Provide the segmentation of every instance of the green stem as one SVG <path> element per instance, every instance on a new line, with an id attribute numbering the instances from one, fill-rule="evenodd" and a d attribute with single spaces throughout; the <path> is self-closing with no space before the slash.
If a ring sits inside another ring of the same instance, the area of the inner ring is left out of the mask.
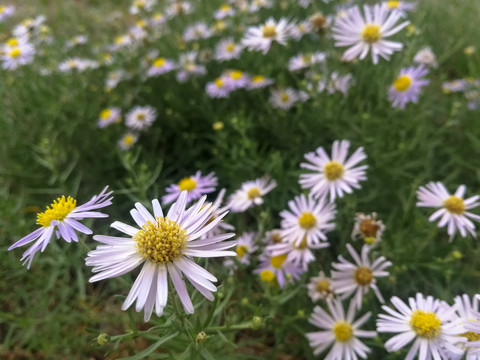
<path id="1" fill-rule="evenodd" d="M 238 330 L 242 330 L 251 328 L 251 323 L 249 322 L 247 323 L 232 325 L 215 326 L 207 328 L 206 332 L 213 331 L 223 331 Z"/>

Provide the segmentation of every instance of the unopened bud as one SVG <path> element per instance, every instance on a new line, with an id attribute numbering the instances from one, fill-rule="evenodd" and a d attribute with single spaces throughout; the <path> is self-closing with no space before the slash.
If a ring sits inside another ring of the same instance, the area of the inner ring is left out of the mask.
<path id="1" fill-rule="evenodd" d="M 452 252 L 453 257 L 456 259 L 461 259 L 463 256 L 461 252 L 456 250 Z"/>
<path id="2" fill-rule="evenodd" d="M 252 320 L 250 325 L 251 329 L 256 330 L 263 328 L 265 325 L 263 321 L 260 317 L 256 316 L 254 316 Z"/>
<path id="3" fill-rule="evenodd" d="M 98 335 L 97 339 L 97 343 L 100 345 L 106 345 L 110 340 L 110 335 L 109 337 L 106 333 L 102 333 Z"/>
<path id="4" fill-rule="evenodd" d="M 198 333 L 196 337 L 196 342 L 198 343 L 202 343 L 206 340 L 207 336 L 207 334 L 203 331 L 202 331 Z"/>
<path id="5" fill-rule="evenodd" d="M 249 303 L 249 299 L 247 298 L 242 298 L 241 300 L 241 304 L 244 306 L 248 305 Z"/>

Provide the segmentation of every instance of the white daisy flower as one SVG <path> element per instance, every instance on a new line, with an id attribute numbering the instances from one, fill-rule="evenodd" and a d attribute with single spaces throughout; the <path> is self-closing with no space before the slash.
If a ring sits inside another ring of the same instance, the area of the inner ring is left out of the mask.
<path id="1" fill-rule="evenodd" d="M 283 242 L 270 245 L 267 247 L 267 251 L 273 256 L 277 256 L 287 254 L 287 261 L 292 263 L 297 266 L 301 267 L 304 271 L 308 271 L 308 264 L 312 262 L 317 261 L 312 251 L 328 247 L 331 245 L 327 242 L 322 242 L 317 244 L 313 244 L 309 245 L 307 241 L 305 236 L 299 245 L 289 242 Z"/>
<path id="2" fill-rule="evenodd" d="M 196 200 L 209 193 L 214 192 L 218 183 L 218 179 L 215 175 L 215 171 L 202 176 L 201 171 L 197 171 L 194 175 L 182 178 L 179 182 L 170 185 L 164 190 L 167 194 L 162 197 L 162 203 L 167 204 L 173 202 L 178 199 L 183 192 L 187 191 L 187 203 L 193 200 Z"/>
<path id="3" fill-rule="evenodd" d="M 162 24 L 165 23 L 166 19 L 166 17 L 160 12 L 155 12 L 149 20 L 149 22 L 150 26 L 155 27 L 157 27 Z"/>
<path id="4" fill-rule="evenodd" d="M 308 294 L 312 301 L 312 302 L 316 302 L 319 300 L 333 299 L 334 295 L 334 292 L 331 278 L 326 277 L 324 272 L 320 271 L 317 277 L 311 277 L 309 283 L 307 284 Z"/>
<path id="5" fill-rule="evenodd" d="M 226 17 L 232 16 L 235 14 L 235 10 L 228 4 L 222 4 L 219 9 L 215 11 L 214 16 L 215 19 L 222 19 Z"/>
<path id="6" fill-rule="evenodd" d="M 205 23 L 201 22 L 193 24 L 187 27 L 184 32 L 183 39 L 188 42 L 189 41 L 204 39 L 211 37 L 213 33 L 212 29 L 208 27 Z"/>
<path id="7" fill-rule="evenodd" d="M 37 214 L 37 224 L 42 226 L 41 227 L 18 241 L 8 248 L 10 250 L 25 245 L 33 241 L 36 241 L 22 256 L 23 265 L 27 264 L 27 268 L 29 268 L 36 253 L 39 251 L 43 252 L 49 243 L 53 234 L 69 243 L 73 240 L 74 242 L 78 242 L 76 231 L 86 234 L 92 234 L 92 231 L 87 227 L 78 221 L 87 218 L 103 218 L 109 216 L 96 210 L 108 206 L 112 204 L 112 192 L 107 192 L 108 186 L 103 189 L 101 193 L 92 197 L 89 201 L 77 207 L 77 201 L 71 197 L 66 198 L 63 196 L 58 198 L 43 212 Z"/>
<path id="8" fill-rule="evenodd" d="M 225 189 L 221 189 L 212 205 L 212 214 L 208 222 L 208 223 L 212 221 L 228 210 L 228 206 L 221 206 L 224 199 L 225 194 L 226 190 Z M 233 232 L 236 228 L 230 224 L 229 224 L 222 219 L 218 224 L 202 236 L 201 239 L 215 236 L 223 234 L 227 232 Z"/>
<path id="9" fill-rule="evenodd" d="M 431 182 L 425 186 L 421 186 L 417 192 L 418 201 L 417 206 L 422 207 L 427 207 L 440 208 L 430 216 L 429 221 L 433 221 L 440 219 L 437 227 L 442 227 L 447 226 L 451 241 L 458 229 L 462 237 L 466 237 L 468 232 L 476 238 L 475 225 L 470 219 L 476 221 L 480 221 L 480 216 L 467 211 L 480 206 L 479 195 L 464 199 L 466 189 L 465 185 L 460 185 L 452 196 L 441 182 Z"/>
<path id="10" fill-rule="evenodd" d="M 374 64 L 378 64 L 379 56 L 388 60 L 390 56 L 393 52 L 401 50 L 403 47 L 402 43 L 385 40 L 400 31 L 409 24 L 408 20 L 396 26 L 396 22 L 403 16 L 397 11 L 391 11 L 381 4 L 377 4 L 372 7 L 364 4 L 364 18 L 357 5 L 349 10 L 346 15 L 341 17 L 337 17 L 334 24 L 332 37 L 336 40 L 335 46 L 345 47 L 346 46 L 350 47 L 343 55 L 343 60 L 350 61 L 356 58 L 364 59 L 370 50 Z"/>
<path id="11" fill-rule="evenodd" d="M 326 233 L 336 228 L 334 222 L 336 211 L 336 207 L 334 203 L 327 203 L 324 199 L 316 200 L 310 195 L 308 197 L 302 194 L 287 203 L 291 211 L 284 210 L 280 212 L 281 219 L 282 237 L 285 242 L 289 242 L 299 246 L 305 238 L 308 246 L 316 245 L 323 241 L 327 241 Z"/>
<path id="12" fill-rule="evenodd" d="M 257 251 L 258 247 L 255 242 L 255 238 L 257 237 L 257 233 L 253 232 L 246 232 L 238 237 L 236 249 L 235 249 L 238 261 L 246 265 L 250 265 L 250 255 Z"/>
<path id="13" fill-rule="evenodd" d="M 161 57 L 160 58 L 156 58 L 152 63 L 151 67 L 148 69 L 147 74 L 148 77 L 157 76 L 166 73 L 175 69 L 175 63 L 171 60 Z"/>
<path id="14" fill-rule="evenodd" d="M 266 231 L 263 239 L 262 240 L 263 244 L 267 245 L 271 245 L 280 243 L 282 242 L 281 229 L 272 229 L 274 230 Z"/>
<path id="15" fill-rule="evenodd" d="M 467 340 L 459 335 L 465 330 L 461 325 L 461 319 L 455 319 L 455 309 L 443 301 L 435 299 L 431 296 L 424 297 L 421 293 L 417 293 L 415 298 L 408 298 L 408 305 L 397 297 L 392 297 L 391 301 L 396 309 L 394 310 L 387 306 L 382 306 L 383 310 L 389 314 L 378 314 L 377 325 L 377 332 L 382 333 L 399 333 L 385 342 L 385 348 L 390 352 L 395 352 L 403 348 L 408 344 L 414 341 L 407 354 L 405 359 L 412 359 L 418 354 L 419 360 L 460 358 L 463 354 L 463 350 L 454 345 Z"/>
<path id="16" fill-rule="evenodd" d="M 19 66 L 23 66 L 32 63 L 36 52 L 34 46 L 26 41 L 24 41 L 19 37 L 17 38 L 12 38 L 5 44 L 0 47 L 0 59 L 2 62 L 2 68 L 6 70 L 16 70 Z"/>
<path id="17" fill-rule="evenodd" d="M 241 188 L 234 192 L 230 197 L 227 205 L 231 212 L 243 212 L 252 207 L 257 206 L 263 204 L 263 196 L 265 195 L 275 188 L 277 184 L 275 180 L 268 180 L 264 178 L 260 178 L 252 181 L 248 181 L 242 184 Z"/>
<path id="18" fill-rule="evenodd" d="M 213 282 L 218 281 L 215 277 L 195 262 L 192 257 L 208 258 L 212 257 L 235 256 L 234 252 L 225 250 L 235 246 L 235 241 L 223 241 L 234 236 L 233 232 L 201 240 L 200 237 L 218 224 L 225 213 L 208 224 L 212 211 L 210 204 L 204 204 L 206 196 L 201 199 L 190 207 L 186 208 L 187 193 L 183 192 L 178 201 L 173 203 L 165 217 L 158 199 L 152 200 L 153 215 L 140 203 L 135 203 L 135 209 L 131 209 L 131 214 L 138 228 L 116 221 L 110 226 L 129 236 L 124 237 L 97 235 L 93 239 L 103 244 L 87 254 L 86 266 L 93 266 L 92 272 L 96 273 L 88 282 L 95 282 L 129 273 L 143 263 L 142 268 L 122 306 L 122 310 L 126 310 L 136 301 L 136 312 L 144 310 L 144 320 L 148 322 L 154 309 L 157 316 L 161 316 L 168 300 L 168 277 L 169 275 L 186 313 L 192 314 L 194 309 L 184 281 L 185 277 L 204 296 L 209 300 L 214 300 L 213 294 L 217 289 Z"/>
<path id="19" fill-rule="evenodd" d="M 424 47 L 417 52 L 413 59 L 413 62 L 434 68 L 437 68 L 438 66 L 437 60 L 435 55 L 430 47 Z"/>
<path id="20" fill-rule="evenodd" d="M 101 111 L 98 121 L 97 125 L 99 128 L 103 128 L 111 124 L 115 123 L 119 123 L 121 120 L 121 112 L 120 108 L 116 107 L 110 107 Z"/>
<path id="21" fill-rule="evenodd" d="M 478 294 L 471 299 L 466 293 L 461 296 L 456 296 L 454 299 L 454 306 L 456 309 L 457 313 L 462 321 L 466 331 L 459 335 L 467 338 L 468 342 L 460 344 L 462 349 L 466 350 L 465 360 L 480 360 L 480 316 L 478 302 Z"/>
<path id="22" fill-rule="evenodd" d="M 332 72 L 329 78 L 325 80 L 321 80 L 318 82 L 317 91 L 321 92 L 325 90 L 330 94 L 334 94 L 336 91 L 341 92 L 345 97 L 347 94 L 349 89 L 352 85 L 352 74 L 349 74 L 341 76 L 338 72 Z"/>
<path id="23" fill-rule="evenodd" d="M 130 14 L 138 14 L 142 12 L 142 11 L 149 12 L 154 8 L 152 7 L 156 4 L 156 0 L 133 0 L 133 2 L 129 9 Z"/>
<path id="24" fill-rule="evenodd" d="M 318 52 L 311 54 L 300 54 L 290 58 L 289 62 L 288 67 L 290 71 L 297 71 L 302 69 L 307 68 L 315 64 L 322 63 L 326 61 L 326 56 L 324 52 Z"/>
<path id="25" fill-rule="evenodd" d="M 406 17 L 407 13 L 407 11 L 411 11 L 415 9 L 416 5 L 415 3 L 405 1 L 401 0 L 387 0 L 382 3 L 388 10 L 393 11 L 393 10 L 397 11 L 404 17 Z"/>
<path id="26" fill-rule="evenodd" d="M 261 88 L 268 86 L 274 83 L 274 81 L 273 80 L 261 75 L 256 75 L 251 77 L 249 84 L 247 84 L 247 89 L 250 90 Z"/>
<path id="27" fill-rule="evenodd" d="M 402 68 L 398 76 L 393 83 L 389 90 L 388 95 L 393 107 L 397 107 L 403 109 L 409 101 L 410 102 L 417 103 L 420 92 L 422 87 L 428 85 L 430 81 L 422 78 L 428 74 L 428 70 L 422 65 L 416 67 Z"/>
<path id="28" fill-rule="evenodd" d="M 303 36 L 307 34 L 312 33 L 313 29 L 313 25 L 311 21 L 307 20 L 302 21 L 302 22 L 292 25 L 290 29 L 290 35 L 294 40 L 299 41 Z"/>
<path id="29" fill-rule="evenodd" d="M 191 52 L 184 53 L 179 56 L 178 66 L 179 70 L 177 74 L 177 80 L 180 82 L 186 82 L 190 77 L 202 75 L 206 73 L 206 68 L 202 65 L 197 65 L 196 61 L 198 53 L 194 51 L 189 51 Z"/>
<path id="30" fill-rule="evenodd" d="M 232 90 L 246 87 L 250 82 L 250 78 L 249 78 L 248 74 L 238 70 L 226 70 L 222 76 L 222 79 L 224 79 Z"/>
<path id="31" fill-rule="evenodd" d="M 370 350 L 367 346 L 362 343 L 358 338 L 372 338 L 377 335 L 375 331 L 367 331 L 359 329 L 371 316 L 370 311 L 355 321 L 355 307 L 350 304 L 347 314 L 345 314 L 341 300 L 327 300 L 327 304 L 330 314 L 318 306 L 314 307 L 314 311 L 309 320 L 311 324 L 321 329 L 321 331 L 307 333 L 306 336 L 308 338 L 310 345 L 314 350 L 314 356 L 323 352 L 332 345 L 330 352 L 325 357 L 325 359 L 332 360 L 359 359 L 358 358 L 366 359 Z"/>
<path id="32" fill-rule="evenodd" d="M 178 1 L 172 2 L 168 5 L 165 12 L 168 18 L 172 18 L 179 15 L 184 15 L 189 14 L 193 12 L 193 7 L 191 3 L 187 1 L 183 1 L 179 0 Z"/>
<path id="33" fill-rule="evenodd" d="M 361 257 L 349 243 L 346 246 L 355 263 L 351 263 L 341 256 L 338 257 L 340 263 L 332 263 L 332 267 L 337 271 L 331 271 L 332 277 L 332 283 L 336 294 L 340 295 L 343 300 L 354 294 L 352 301 L 359 310 L 361 308 L 363 296 L 368 293 L 371 288 L 380 302 L 384 304 L 384 300 L 376 284 L 376 279 L 380 277 L 385 277 L 390 274 L 385 270 L 393 264 L 382 256 L 370 261 L 369 254 L 370 248 L 367 244 L 362 246 Z"/>
<path id="34" fill-rule="evenodd" d="M 156 119 L 157 115 L 156 111 L 153 107 L 149 106 L 136 106 L 128 112 L 125 117 L 125 122 L 126 126 L 132 129 L 137 130 L 144 130 L 150 127 Z"/>
<path id="35" fill-rule="evenodd" d="M 315 152 L 307 153 L 304 157 L 309 162 L 300 164 L 300 167 L 310 170 L 315 171 L 315 173 L 301 174 L 299 183 L 303 189 L 309 189 L 313 196 L 319 198 L 330 195 L 330 201 L 333 202 L 336 196 L 343 197 L 344 193 L 352 193 L 352 188 L 360 188 L 359 182 L 366 179 L 365 171 L 368 167 L 367 165 L 355 166 L 367 157 L 362 147 L 358 148 L 348 160 L 347 158 L 350 142 L 346 140 L 339 141 L 337 140 L 333 142 L 332 151 L 332 157 L 330 158 L 323 147 L 319 147 Z"/>
<path id="36" fill-rule="evenodd" d="M 304 272 L 302 268 L 288 261 L 286 254 L 273 256 L 266 251 L 260 257 L 260 263 L 258 267 L 253 273 L 258 274 L 263 282 L 271 283 L 273 282 L 283 289 L 287 284 L 299 279 L 301 274 Z"/>
<path id="37" fill-rule="evenodd" d="M 138 140 L 138 134 L 132 132 L 128 132 L 124 134 L 124 135 L 118 142 L 117 144 L 120 149 L 124 151 L 129 150 Z"/>
<path id="38" fill-rule="evenodd" d="M 243 46 L 235 43 L 232 37 L 230 37 L 220 41 L 217 45 L 215 49 L 215 54 L 214 56 L 216 60 L 222 61 L 234 59 L 239 58 L 243 49 Z"/>
<path id="39" fill-rule="evenodd" d="M 115 88 L 118 84 L 120 82 L 129 78 L 130 76 L 126 71 L 122 70 L 116 70 L 108 73 L 105 83 L 105 89 L 107 92 L 110 91 Z"/>
<path id="40" fill-rule="evenodd" d="M 269 18 L 264 25 L 249 27 L 246 32 L 245 36 L 242 40 L 242 44 L 250 50 L 262 51 L 265 55 L 269 50 L 273 41 L 275 41 L 282 45 L 286 45 L 287 40 L 289 36 L 291 25 L 287 20 L 283 18 L 276 22 L 273 18 Z"/>
<path id="41" fill-rule="evenodd" d="M 228 97 L 228 96 L 233 89 L 230 84 L 228 80 L 225 80 L 224 76 L 219 78 L 217 78 L 213 81 L 206 84 L 206 92 L 210 97 L 215 98 L 224 98 Z"/>
<path id="42" fill-rule="evenodd" d="M 273 108 L 278 108 L 284 110 L 288 110 L 296 103 L 300 101 L 304 101 L 307 99 L 302 98 L 305 94 L 292 88 L 286 88 L 282 89 L 271 90 L 271 95 L 269 101 Z M 308 99 L 308 94 L 307 97 Z"/>
<path id="43" fill-rule="evenodd" d="M 88 41 L 88 37 L 85 35 L 76 35 L 76 36 L 66 42 L 65 45 L 66 49 L 70 49 L 78 45 L 82 45 L 87 43 Z"/>
<path id="44" fill-rule="evenodd" d="M 377 214 L 374 212 L 368 215 L 360 212 L 355 214 L 355 222 L 354 227 L 352 233 L 352 240 L 362 239 L 366 244 L 371 245 L 375 244 L 381 241 L 382 235 L 385 229 L 385 226 L 381 220 L 377 220 Z"/>
<path id="45" fill-rule="evenodd" d="M 249 8 L 248 9 L 249 12 L 253 13 L 257 13 L 260 9 L 265 8 L 271 8 L 273 5 L 273 1 L 271 0 L 252 0 L 252 1 Z"/>

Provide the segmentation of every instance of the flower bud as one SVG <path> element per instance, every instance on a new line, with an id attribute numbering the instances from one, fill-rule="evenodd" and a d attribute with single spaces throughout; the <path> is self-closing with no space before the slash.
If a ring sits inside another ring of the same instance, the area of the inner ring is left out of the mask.
<path id="1" fill-rule="evenodd" d="M 256 316 L 254 316 L 251 322 L 250 327 L 251 329 L 256 330 L 263 328 L 265 325 L 263 321 L 260 317 Z"/>
<path id="2" fill-rule="evenodd" d="M 110 336 L 105 333 L 102 333 L 98 335 L 97 340 L 98 345 L 105 345 L 110 342 Z"/>

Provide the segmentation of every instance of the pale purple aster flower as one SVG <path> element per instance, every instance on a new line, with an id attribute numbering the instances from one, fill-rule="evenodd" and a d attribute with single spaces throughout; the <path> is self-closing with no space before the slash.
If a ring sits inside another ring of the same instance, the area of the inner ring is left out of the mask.
<path id="1" fill-rule="evenodd" d="M 348 262 L 341 254 L 338 258 L 339 263 L 332 263 L 332 267 L 337 271 L 331 271 L 332 279 L 332 284 L 335 289 L 335 293 L 341 296 L 342 300 L 348 298 L 353 294 L 352 301 L 359 310 L 361 308 L 363 296 L 368 293 L 369 289 L 371 288 L 380 302 L 384 304 L 384 300 L 376 284 L 376 279 L 380 277 L 385 277 L 389 275 L 386 269 L 392 265 L 391 261 L 387 261 L 385 257 L 381 256 L 371 261 L 369 255 L 371 248 L 367 245 L 363 245 L 360 256 L 350 244 L 347 244 L 347 249 L 355 263 Z"/>
<path id="2" fill-rule="evenodd" d="M 273 41 L 285 46 L 290 33 L 291 24 L 287 20 L 283 18 L 276 22 L 273 18 L 269 18 L 264 25 L 254 26 L 248 28 L 244 37 L 242 40 L 242 44 L 250 50 L 262 51 L 265 55 L 269 50 Z"/>
<path id="3" fill-rule="evenodd" d="M 243 212 L 252 207 L 257 206 L 263 204 L 263 196 L 268 193 L 275 188 L 277 184 L 275 180 L 269 180 L 264 178 L 260 178 L 252 181 L 248 181 L 242 184 L 241 188 L 234 192 L 230 197 L 227 205 L 231 212 Z"/>
<path id="4" fill-rule="evenodd" d="M 209 222 L 213 221 L 214 219 L 218 217 L 226 211 L 228 210 L 228 206 L 221 206 L 224 199 L 225 194 L 226 190 L 225 189 L 221 189 L 217 196 L 216 200 L 213 202 L 212 209 L 212 214 Z M 206 233 L 200 238 L 204 238 L 211 237 L 223 234 L 226 232 L 231 232 L 235 230 L 235 228 L 233 225 L 229 224 L 222 219 L 216 226 Z"/>
<path id="5" fill-rule="evenodd" d="M 328 247 L 331 245 L 328 242 L 324 242 L 316 244 L 308 245 L 305 237 L 298 246 L 293 243 L 285 242 L 269 245 L 267 249 L 271 256 L 276 256 L 286 254 L 287 256 L 287 261 L 288 261 L 302 268 L 304 271 L 308 271 L 308 264 L 312 262 L 317 261 L 312 251 Z"/>
<path id="6" fill-rule="evenodd" d="M 478 295 L 476 295 L 472 298 L 466 294 L 465 294 L 454 297 L 454 306 L 459 317 L 462 321 L 463 326 L 465 327 L 466 332 L 460 335 L 468 339 L 467 343 L 461 343 L 460 347 L 466 351 L 465 360 L 480 360 L 480 321 L 479 323 L 480 317 L 478 299 L 479 301 Z"/>
<path id="7" fill-rule="evenodd" d="M 206 24 L 202 22 L 199 22 L 189 26 L 185 29 L 183 37 L 185 41 L 191 41 L 195 40 L 206 39 L 212 36 L 213 32 L 211 28 L 209 28 Z"/>
<path id="8" fill-rule="evenodd" d="M 309 162 L 300 164 L 300 167 L 313 171 L 315 173 L 301 174 L 299 182 L 303 189 L 309 189 L 314 197 L 319 198 L 330 195 L 330 201 L 333 202 L 336 196 L 343 197 L 344 193 L 352 193 L 354 188 L 360 188 L 359 182 L 366 179 L 365 171 L 368 167 L 367 165 L 357 166 L 357 164 L 367 158 L 362 146 L 359 148 L 347 159 L 350 142 L 346 140 L 339 141 L 337 140 L 333 142 L 332 151 L 332 157 L 330 158 L 323 147 L 319 147 L 315 152 L 305 154 L 305 159 Z"/>
<path id="9" fill-rule="evenodd" d="M 255 75 L 257 76 L 252 76 L 249 83 L 247 84 L 246 88 L 249 90 L 257 89 L 259 88 L 263 88 L 270 85 L 274 83 L 274 81 L 273 80 L 261 75 Z"/>
<path id="10" fill-rule="evenodd" d="M 33 62 L 34 56 L 36 51 L 33 45 L 19 37 L 11 39 L 5 44 L 0 47 L 0 59 L 2 62 L 2 68 L 5 70 L 14 70 L 21 66 L 29 64 Z"/>
<path id="11" fill-rule="evenodd" d="M 307 68 L 315 64 L 321 63 L 325 62 L 326 58 L 326 54 L 323 52 L 317 52 L 313 53 L 305 54 L 300 54 L 290 58 L 289 62 L 288 67 L 290 71 L 297 71 L 302 69 Z"/>
<path id="12" fill-rule="evenodd" d="M 253 273 L 259 274 L 263 282 L 270 282 L 276 280 L 280 288 L 283 289 L 288 282 L 292 282 L 299 279 L 301 274 L 304 272 L 302 268 L 288 261 L 287 260 L 287 254 L 272 256 L 264 252 L 264 254 L 260 256 L 260 263 L 258 267 Z"/>
<path id="13" fill-rule="evenodd" d="M 150 68 L 148 69 L 147 74 L 148 77 L 160 75 L 168 72 L 174 70 L 176 66 L 174 62 L 171 60 L 164 58 L 161 57 L 154 60 Z"/>
<path id="14" fill-rule="evenodd" d="M 229 70 L 225 71 L 221 78 L 225 81 L 232 90 L 243 88 L 245 88 L 250 82 L 250 77 L 245 73 L 241 71 L 237 70 Z"/>
<path id="15" fill-rule="evenodd" d="M 250 264 L 250 255 L 257 251 L 258 247 L 255 242 L 255 238 L 259 235 L 255 232 L 244 232 L 239 238 L 238 236 L 236 249 L 235 249 L 238 261 L 243 264 L 248 265 Z"/>
<path id="16" fill-rule="evenodd" d="M 0 6 L 0 22 L 4 21 L 7 18 L 12 16 L 15 12 L 15 8 L 13 5 L 9 5 L 7 6 Z"/>
<path id="17" fill-rule="evenodd" d="M 313 32 L 313 26 L 312 22 L 308 20 L 305 20 L 301 22 L 293 25 L 292 25 L 290 29 L 290 34 L 291 38 L 297 41 L 298 41 L 305 35 Z"/>
<path id="18" fill-rule="evenodd" d="M 348 91 L 352 84 L 352 74 L 349 74 L 341 76 L 338 72 L 332 72 L 329 79 L 325 80 L 320 80 L 317 87 L 317 91 L 321 92 L 325 90 L 330 94 L 334 94 L 336 91 L 341 92 L 345 96 L 347 95 Z"/>
<path id="19" fill-rule="evenodd" d="M 43 252 L 49 243 L 53 234 L 69 243 L 72 241 L 78 242 L 78 238 L 75 230 L 85 234 L 92 234 L 92 231 L 87 227 L 78 221 L 87 218 L 99 218 L 108 217 L 108 215 L 94 210 L 108 206 L 112 204 L 112 192 L 107 192 L 108 186 L 106 186 L 100 194 L 93 196 L 87 203 L 77 206 L 76 200 L 71 197 L 66 198 L 63 196 L 58 198 L 43 212 L 37 214 L 37 224 L 43 226 L 24 237 L 9 247 L 9 250 L 25 245 L 33 241 L 36 241 L 22 256 L 23 265 L 27 264 L 28 270 L 37 251 Z"/>
<path id="20" fill-rule="evenodd" d="M 386 8 L 387 10 L 392 11 L 397 11 L 403 16 L 401 17 L 406 17 L 407 15 L 407 11 L 411 11 L 415 9 L 416 8 L 416 4 L 415 3 L 401 0 L 386 0 L 382 3 Z"/>
<path id="21" fill-rule="evenodd" d="M 381 4 L 377 4 L 373 6 L 364 5 L 364 15 L 363 17 L 358 6 L 353 7 L 343 16 L 336 18 L 333 28 L 333 33 L 332 37 L 336 40 L 335 46 L 344 47 L 350 47 L 343 55 L 343 60 L 350 61 L 357 58 L 363 60 L 371 51 L 373 63 L 377 64 L 380 57 L 388 60 L 393 52 L 401 50 L 403 47 L 402 43 L 385 40 L 400 31 L 409 24 L 408 20 L 397 25 L 397 21 L 402 17 L 402 14 L 395 10 L 391 11 Z"/>
<path id="22" fill-rule="evenodd" d="M 442 83 L 442 89 L 444 93 L 452 93 L 465 91 L 468 87 L 468 81 L 463 79 L 459 79 L 455 80 Z"/>
<path id="23" fill-rule="evenodd" d="M 110 107 L 101 111 L 97 124 L 98 128 L 105 128 L 105 127 L 114 123 L 117 123 L 121 121 L 121 109 L 117 107 Z"/>
<path id="24" fill-rule="evenodd" d="M 168 4 L 165 11 L 168 18 L 170 19 L 176 16 L 189 14 L 193 12 L 193 7 L 191 3 L 187 1 L 183 1 L 179 0 L 178 1 L 172 2 Z"/>
<path id="25" fill-rule="evenodd" d="M 218 10 L 216 10 L 214 14 L 214 18 L 218 20 L 226 17 L 233 16 L 235 13 L 235 11 L 230 5 L 226 4 L 222 4 Z"/>
<path id="26" fill-rule="evenodd" d="M 403 348 L 413 341 L 405 359 L 414 359 L 418 353 L 418 360 L 443 359 L 460 359 L 465 351 L 456 346 L 467 340 L 460 335 L 466 331 L 461 324 L 462 320 L 456 316 L 454 307 L 449 306 L 446 302 L 435 299 L 431 296 L 424 297 L 421 293 L 417 293 L 415 298 L 408 298 L 408 304 L 395 296 L 390 299 L 395 308 L 395 310 L 385 305 L 381 308 L 388 314 L 379 314 L 377 320 L 377 332 L 382 333 L 397 333 L 385 343 L 385 347 L 388 352 L 395 352 Z"/>
<path id="27" fill-rule="evenodd" d="M 273 108 L 278 108 L 284 110 L 289 110 L 294 104 L 300 100 L 298 96 L 297 90 L 290 88 L 286 88 L 284 89 L 279 89 L 271 90 L 271 94 L 269 100 L 269 101 Z"/>
<path id="28" fill-rule="evenodd" d="M 144 130 L 150 127 L 156 119 L 157 115 L 157 111 L 153 107 L 149 106 L 135 106 L 126 114 L 125 118 L 125 122 L 126 126 L 132 129 L 137 130 Z"/>
<path id="29" fill-rule="evenodd" d="M 377 336 L 376 331 L 369 331 L 361 330 L 360 327 L 367 322 L 371 315 L 370 311 L 355 321 L 355 307 L 350 303 L 347 314 L 345 314 L 342 302 L 336 299 L 332 301 L 328 299 L 326 303 L 330 313 L 315 305 L 314 311 L 309 320 L 310 323 L 320 329 L 320 331 L 306 333 L 306 336 L 309 341 L 310 345 L 314 350 L 314 355 L 318 355 L 331 346 L 329 353 L 323 358 L 328 360 L 363 359 L 367 359 L 368 354 L 371 350 L 357 338 L 373 338 Z"/>
<path id="30" fill-rule="evenodd" d="M 333 299 L 334 295 L 334 291 L 331 278 L 327 277 L 323 271 L 320 271 L 317 277 L 311 277 L 309 282 L 307 285 L 308 290 L 308 294 L 312 301 L 312 302 L 316 302 L 321 299 L 324 300 L 329 299 Z"/>
<path id="31" fill-rule="evenodd" d="M 196 64 L 197 52 L 191 51 L 180 55 L 178 63 L 178 67 L 177 80 L 180 82 L 186 82 L 190 77 L 204 75 L 206 72 L 206 68 L 202 65 Z"/>
<path id="32" fill-rule="evenodd" d="M 215 48 L 215 54 L 214 56 L 216 60 L 222 61 L 234 59 L 239 58 L 244 47 L 240 44 L 236 44 L 233 38 L 229 37 L 220 41 Z"/>
<path id="33" fill-rule="evenodd" d="M 282 242 L 281 229 L 272 229 L 274 230 L 266 231 L 263 239 L 262 240 L 263 244 L 266 245 L 270 245 L 277 244 Z"/>
<path id="34" fill-rule="evenodd" d="M 120 149 L 120 150 L 125 151 L 130 149 L 138 140 L 138 134 L 137 134 L 133 132 L 127 132 L 119 139 L 117 144 Z"/>
<path id="35" fill-rule="evenodd" d="M 124 237 L 97 235 L 93 239 L 103 244 L 87 254 L 86 266 L 93 266 L 92 272 L 97 274 L 91 277 L 89 283 L 122 275 L 132 271 L 142 264 L 142 268 L 122 306 L 122 310 L 126 310 L 136 301 L 136 312 L 144 310 L 144 320 L 148 322 L 154 309 L 157 316 L 161 316 L 168 300 L 168 275 L 182 303 L 186 313 L 194 314 L 194 308 L 186 287 L 185 278 L 204 296 L 209 300 L 214 300 L 213 294 L 217 289 L 213 282 L 218 281 L 215 277 L 194 261 L 192 257 L 208 258 L 212 257 L 235 256 L 234 252 L 225 250 L 235 246 L 236 241 L 223 241 L 235 235 L 230 233 L 204 239 L 199 238 L 218 224 L 226 213 L 208 223 L 213 210 L 210 203 L 205 204 L 206 195 L 190 207 L 186 208 L 188 192 L 184 191 L 165 216 L 157 199 L 152 200 L 153 215 L 140 203 L 135 203 L 135 207 L 130 213 L 139 228 L 117 221 L 110 226 L 129 236 Z"/>
<path id="36" fill-rule="evenodd" d="M 424 47 L 417 52 L 413 59 L 413 62 L 418 64 L 422 64 L 426 66 L 429 66 L 435 69 L 438 65 L 435 54 L 434 54 L 432 49 L 429 47 Z"/>
<path id="37" fill-rule="evenodd" d="M 335 204 L 326 202 L 324 198 L 316 201 L 310 194 L 307 198 L 303 193 L 287 203 L 291 211 L 286 210 L 280 211 L 281 221 L 282 237 L 283 241 L 293 243 L 298 247 L 306 239 L 307 246 L 316 245 L 323 241 L 327 241 L 326 233 L 334 229 L 335 225 L 333 222 L 335 218 L 336 210 Z"/>
<path id="38" fill-rule="evenodd" d="M 428 74 L 428 69 L 421 65 L 416 67 L 403 68 L 391 87 L 390 88 L 388 94 L 393 107 L 397 107 L 403 109 L 408 102 L 418 103 L 418 96 L 422 87 L 429 84 L 429 80 L 423 79 L 421 78 Z"/>
<path id="39" fill-rule="evenodd" d="M 465 185 L 460 185 L 452 196 L 441 182 L 431 182 L 425 186 L 421 186 L 417 192 L 418 202 L 416 205 L 419 207 L 426 207 L 439 208 L 430 216 L 429 221 L 433 221 L 440 219 L 438 227 L 447 226 L 451 241 L 458 229 L 462 237 L 466 237 L 468 232 L 476 238 L 475 225 L 470 219 L 480 222 L 480 216 L 467 211 L 478 207 L 480 204 L 479 200 L 480 196 L 476 195 L 464 200 L 466 189 Z"/>
<path id="40" fill-rule="evenodd" d="M 222 77 L 220 77 L 211 82 L 206 83 L 206 92 L 210 97 L 215 98 L 224 98 L 228 97 L 228 96 L 233 89 L 228 80 L 227 81 Z"/>
<path id="41" fill-rule="evenodd" d="M 178 199 L 182 192 L 186 190 L 187 196 L 187 203 L 193 200 L 199 199 L 202 195 L 214 192 L 218 183 L 218 180 L 214 172 L 209 173 L 208 175 L 202 176 L 201 171 L 197 171 L 194 175 L 182 178 L 177 184 L 172 184 L 164 190 L 168 193 L 162 197 L 162 203 L 165 204 L 171 203 Z"/>

